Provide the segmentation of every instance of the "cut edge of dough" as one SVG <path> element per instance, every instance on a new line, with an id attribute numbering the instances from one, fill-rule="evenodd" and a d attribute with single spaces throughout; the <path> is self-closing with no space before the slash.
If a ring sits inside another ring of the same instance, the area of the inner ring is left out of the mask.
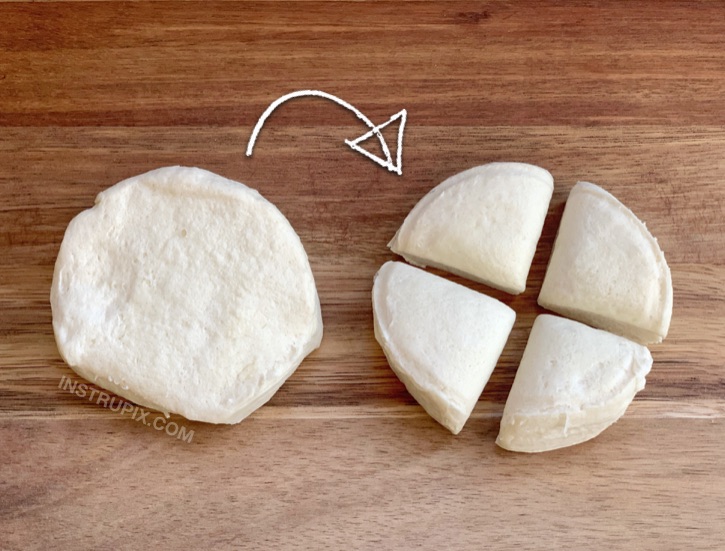
<path id="1" fill-rule="evenodd" d="M 490 287 L 514 295 L 518 295 L 525 291 L 525 286 L 515 287 L 510 287 L 497 284 L 489 280 L 484 279 L 459 269 L 441 263 L 435 262 L 407 253 L 397 251 L 396 249 L 389 245 L 391 250 L 395 253 L 403 257 L 406 261 L 415 266 L 422 268 L 430 267 L 441 270 Z"/>
<path id="2" fill-rule="evenodd" d="M 607 331 L 642 345 L 655 344 L 662 342 L 664 336 L 658 333 L 602 315 L 581 309 L 565 307 L 562 307 L 549 302 L 540 296 L 537 302 L 541 307 L 576 321 L 581 322 L 593 328 Z"/>

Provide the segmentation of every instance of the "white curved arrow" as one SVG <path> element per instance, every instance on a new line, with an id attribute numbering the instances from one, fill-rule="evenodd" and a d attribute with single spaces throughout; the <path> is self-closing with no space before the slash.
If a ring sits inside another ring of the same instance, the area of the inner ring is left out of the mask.
<path id="1" fill-rule="evenodd" d="M 408 112 L 404 109 L 394 115 L 385 123 L 375 126 L 370 119 L 349 103 L 331 94 L 315 90 L 301 90 L 284 95 L 273 102 L 265 111 L 255 125 L 246 150 L 246 155 L 251 156 L 258 135 L 267 119 L 278 106 L 291 99 L 308 96 L 320 97 L 331 100 L 351 111 L 370 128 L 368 132 L 353 140 L 344 140 L 347 145 L 390 171 L 402 176 L 402 148 L 403 134 Z M 394 163 L 387 144 L 380 130 L 398 119 L 400 119 L 397 141 L 396 162 Z M 383 159 L 363 149 L 359 144 L 373 136 L 377 136 L 386 159 Z"/>

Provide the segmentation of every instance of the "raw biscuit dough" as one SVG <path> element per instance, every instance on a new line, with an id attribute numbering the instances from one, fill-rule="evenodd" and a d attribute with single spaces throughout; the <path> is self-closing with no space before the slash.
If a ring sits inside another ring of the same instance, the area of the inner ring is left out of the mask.
<path id="1" fill-rule="evenodd" d="M 375 335 L 393 370 L 413 396 L 434 419 L 456 434 L 461 430 L 471 413 L 498 360 L 514 323 L 515 314 L 512 309 L 497 300 L 407 264 L 392 261 L 384 264 L 376 275 L 373 288 L 373 307 Z"/>
<path id="2" fill-rule="evenodd" d="M 535 321 L 503 412 L 497 444 L 505 449 L 522 452 L 540 452 L 577 444 L 595 437 L 621 417 L 635 396 L 645 385 L 645 378 L 652 366 L 652 358 L 647 348 L 617 335 L 589 327 L 581 323 L 551 315 L 539 315 Z"/>
<path id="3" fill-rule="evenodd" d="M 389 245 L 392 251 L 403 256 L 410 263 L 420 266 L 433 266 L 514 294 L 523 292 L 553 191 L 553 177 L 545 169 L 528 164 L 511 162 L 496 162 L 473 168 L 450 177 L 423 197 L 408 215 Z"/>
<path id="4" fill-rule="evenodd" d="M 663 253 L 655 239 L 640 220 L 611 194 L 591 183 L 579 182 L 570 192 L 538 301 L 541 306 L 566 316 L 615 333 L 644 344 L 661 342 L 667 334 L 672 313 L 673 292 L 670 271 Z"/>
<path id="5" fill-rule="evenodd" d="M 169 166 L 130 178 L 98 194 L 94 207 L 77 215 L 68 226 L 57 258 L 51 293 L 54 332 L 61 356 L 78 374 L 92 382 L 141 405 L 211 423 L 237 423 L 268 400 L 311 351 L 318 347 L 323 333 L 320 306 L 313 275 L 301 241 L 281 211 L 251 188 L 201 169 Z"/>

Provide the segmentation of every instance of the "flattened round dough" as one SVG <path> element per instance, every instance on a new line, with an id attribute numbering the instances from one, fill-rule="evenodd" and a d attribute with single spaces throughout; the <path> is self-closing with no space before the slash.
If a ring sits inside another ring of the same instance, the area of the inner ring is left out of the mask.
<path id="1" fill-rule="evenodd" d="M 644 344 L 659 342 L 667 335 L 672 313 L 673 292 L 670 271 L 663 253 L 656 240 L 638 218 L 612 195 L 600 187 L 586 182 L 579 182 L 570 192 L 538 301 L 541 306 L 564 315 L 623 336 Z"/>
<path id="2" fill-rule="evenodd" d="M 645 387 L 645 378 L 652 366 L 652 358 L 647 348 L 624 338 L 571 320 L 550 315 L 539 315 L 535 321 L 503 413 L 497 444 L 508 450 L 524 452 L 540 452 L 577 444 L 595 437 L 621 417 L 637 392 Z"/>
<path id="3" fill-rule="evenodd" d="M 461 430 L 471 413 L 500 356 L 515 320 L 515 312 L 498 300 L 401 262 L 386 262 L 376 275 L 373 290 L 373 306 L 375 335 L 393 370 L 409 391 L 433 418 L 455 434 Z"/>
<path id="4" fill-rule="evenodd" d="M 514 294 L 523 292 L 553 191 L 553 177 L 545 169 L 528 164 L 511 162 L 497 162 L 473 168 L 452 176 L 434 188 L 417 203 L 389 244 L 390 249 L 415 265 L 436 267 Z"/>
<path id="5" fill-rule="evenodd" d="M 253 189 L 198 168 L 167 167 L 125 180 L 99 194 L 94 207 L 77 215 L 68 226 L 57 258 L 51 293 L 54 332 L 61 356 L 77 373 L 92 382 L 137 403 L 166 412 L 178 413 L 190 419 L 215 423 L 237 423 L 268 400 L 310 352 L 319 346 L 323 332 L 319 301 L 311 269 L 300 239 L 280 211 Z"/>

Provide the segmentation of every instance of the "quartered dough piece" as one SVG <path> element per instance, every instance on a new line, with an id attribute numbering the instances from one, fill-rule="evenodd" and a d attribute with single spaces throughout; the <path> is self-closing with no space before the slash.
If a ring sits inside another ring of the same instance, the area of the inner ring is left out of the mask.
<path id="1" fill-rule="evenodd" d="M 612 195 L 594 184 L 580 182 L 570 192 L 538 301 L 541 306 L 591 325 L 614 332 L 643 344 L 659 342 L 667 335 L 672 312 L 672 285 L 670 271 L 658 243 L 639 219 Z"/>
<path id="2" fill-rule="evenodd" d="M 433 189 L 417 203 L 389 244 L 390 249 L 418 266 L 433 266 L 514 294 L 524 292 L 527 277 L 541 232 L 553 190 L 553 179 L 549 171 L 525 163 L 497 162 L 473 168 L 452 176 Z"/>
<path id="3" fill-rule="evenodd" d="M 409 391 L 433 418 L 455 434 L 461 430 L 474 407 L 497 362 L 516 318 L 514 311 L 499 301 L 455 283 L 400 262 L 386 262 L 376 275 L 373 288 L 373 306 L 375 335 L 393 370 Z"/>
<path id="4" fill-rule="evenodd" d="M 535 321 L 503 413 L 497 444 L 505 449 L 522 452 L 540 452 L 577 444 L 595 437 L 621 417 L 637 392 L 645 387 L 645 378 L 652 365 L 652 358 L 647 348 L 619 336 L 570 320 L 550 315 L 539 315 Z"/>
<path id="5" fill-rule="evenodd" d="M 77 215 L 67 228 L 56 263 L 51 293 L 54 332 L 61 356 L 80 375 L 98 385 L 142 405 L 211 423 L 236 423 L 266 402 L 321 340 L 322 324 L 318 295 L 308 259 L 297 234 L 279 210 L 256 191 L 243 185 L 198 168 L 166 167 L 124 181 L 98 194 L 94 207 Z"/>

